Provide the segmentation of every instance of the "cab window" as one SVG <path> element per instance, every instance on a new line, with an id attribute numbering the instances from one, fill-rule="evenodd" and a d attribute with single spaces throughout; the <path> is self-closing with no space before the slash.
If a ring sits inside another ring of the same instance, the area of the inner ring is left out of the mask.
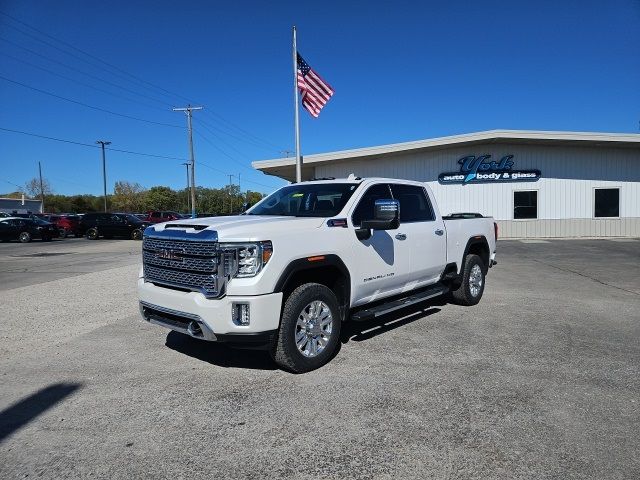
<path id="1" fill-rule="evenodd" d="M 383 199 L 388 199 L 392 198 L 388 184 L 379 184 L 369 187 L 359 202 L 352 216 L 352 224 L 358 228 L 363 220 L 372 220 L 374 217 L 374 205 L 376 200 Z"/>

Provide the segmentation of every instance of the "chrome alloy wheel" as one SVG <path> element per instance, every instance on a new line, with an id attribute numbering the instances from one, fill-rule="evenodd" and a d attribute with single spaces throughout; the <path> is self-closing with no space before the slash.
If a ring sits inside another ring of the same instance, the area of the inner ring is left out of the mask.
<path id="1" fill-rule="evenodd" d="M 479 264 L 475 264 L 472 268 L 470 272 L 469 279 L 469 284 L 470 292 L 473 297 L 477 297 L 481 291 L 483 280 L 482 270 Z"/>
<path id="2" fill-rule="evenodd" d="M 331 311 L 325 303 L 316 299 L 303 308 L 298 317 L 295 330 L 295 342 L 298 349 L 305 357 L 314 357 L 321 353 L 325 348 L 330 340 L 333 324 Z"/>

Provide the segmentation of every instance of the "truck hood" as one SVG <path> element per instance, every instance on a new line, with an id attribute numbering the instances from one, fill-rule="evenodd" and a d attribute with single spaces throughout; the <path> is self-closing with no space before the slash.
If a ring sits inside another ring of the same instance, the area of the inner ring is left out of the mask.
<path id="1" fill-rule="evenodd" d="M 164 223 L 156 224 L 151 227 L 158 232 L 163 231 L 168 228 L 172 230 L 184 230 L 186 234 L 198 232 L 204 230 L 212 230 L 217 232 L 219 241 L 250 241 L 269 240 L 275 236 L 299 230 L 318 228 L 324 224 L 325 218 L 312 217 L 270 216 L 245 215 L 231 216 L 211 217 L 171 221 Z"/>

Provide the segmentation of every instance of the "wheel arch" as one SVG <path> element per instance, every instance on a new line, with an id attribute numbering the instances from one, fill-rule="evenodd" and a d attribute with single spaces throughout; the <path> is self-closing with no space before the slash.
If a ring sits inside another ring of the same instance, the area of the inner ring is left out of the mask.
<path id="1" fill-rule="evenodd" d="M 485 273 L 488 271 L 490 263 L 490 250 L 488 241 L 484 235 L 476 235 L 469 239 L 465 248 L 460 264 L 460 269 L 459 273 L 461 273 L 464 266 L 464 260 L 468 254 L 476 254 L 482 259 L 485 266 Z"/>
<path id="2" fill-rule="evenodd" d="M 305 283 L 318 283 L 326 286 L 333 291 L 337 298 L 341 316 L 344 321 L 350 305 L 351 280 L 349 271 L 340 257 L 334 254 L 327 254 L 301 258 L 291 261 L 281 274 L 275 286 L 274 292 L 282 292 L 284 299 L 299 286 Z"/>

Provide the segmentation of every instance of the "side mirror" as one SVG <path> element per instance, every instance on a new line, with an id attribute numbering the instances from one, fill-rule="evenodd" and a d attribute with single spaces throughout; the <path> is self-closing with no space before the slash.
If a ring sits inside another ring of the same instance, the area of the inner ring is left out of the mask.
<path id="1" fill-rule="evenodd" d="M 359 240 L 365 240 L 371 237 L 371 230 L 391 230 L 399 227 L 399 220 L 400 206 L 398 200 L 388 199 L 375 200 L 374 209 L 374 218 L 371 220 L 365 220 L 361 222 L 361 227 L 356 230 L 356 235 Z"/>

